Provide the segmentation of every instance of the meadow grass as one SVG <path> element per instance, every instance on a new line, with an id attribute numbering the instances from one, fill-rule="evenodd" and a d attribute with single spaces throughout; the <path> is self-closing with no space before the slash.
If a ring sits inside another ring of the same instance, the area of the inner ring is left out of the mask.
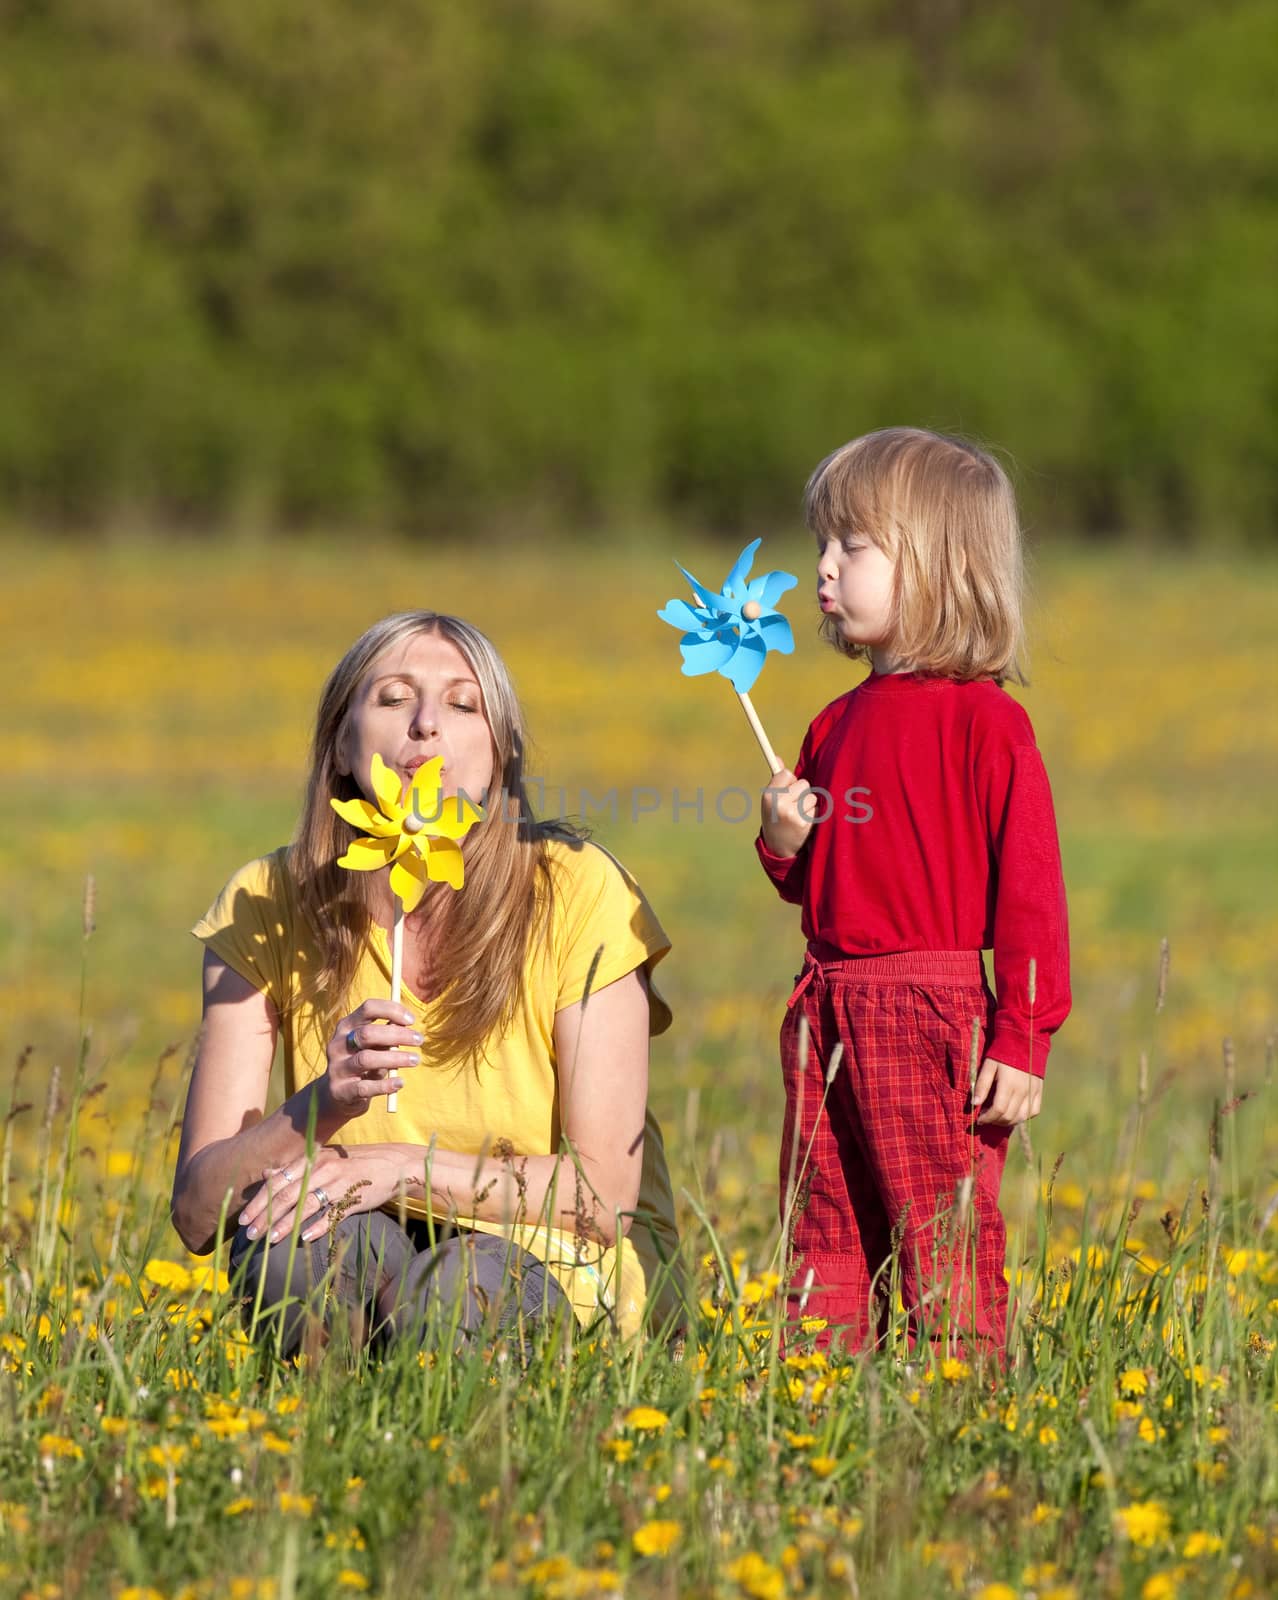
<path id="1" fill-rule="evenodd" d="M 729 691 L 678 676 L 673 634 L 648 614 L 679 588 L 662 560 L 601 552 L 558 563 L 508 551 L 497 561 L 335 545 L 257 552 L 124 546 L 95 558 L 91 589 L 71 552 L 12 549 L 29 583 L 22 607 L 6 601 L 14 690 L 1 846 L 0 984 L 15 1062 L 0 1165 L 0 1592 L 39 1595 L 318 1595 L 342 1591 L 573 1595 L 1082 1595 L 1265 1594 L 1278 1578 L 1278 1248 L 1275 1244 L 1273 785 L 1276 765 L 1272 565 L 1155 564 L 1135 553 L 1053 552 L 1036 571 L 1034 685 L 1017 693 L 1031 711 L 1054 784 L 1071 900 L 1075 1009 L 1054 1050 L 1044 1116 L 1011 1149 L 1005 1188 L 1015 1332 L 1006 1374 L 910 1356 L 900 1326 L 884 1356 L 847 1364 L 775 1338 L 780 1094 L 774 1035 L 800 946 L 796 921 L 752 865 L 752 826 L 671 814 L 670 794 L 758 788 L 764 773 Z M 617 1347 L 602 1333 L 517 1360 L 330 1348 L 289 1365 L 246 1343 L 219 1261 L 192 1261 L 170 1231 L 166 1192 L 195 1024 L 198 949 L 183 933 L 238 864 L 287 838 L 299 794 L 308 717 L 323 674 L 357 631 L 380 612 L 416 602 L 454 609 L 486 626 L 513 664 L 552 785 L 620 798 L 588 819 L 640 877 L 675 944 L 661 975 L 677 1024 L 654 1048 L 652 1098 L 665 1129 L 697 1311 L 685 1348 Z M 792 753 L 811 713 L 854 680 L 801 620 L 796 658 L 770 664 L 755 698 L 778 748 Z M 662 808 L 633 820 L 629 797 L 640 785 L 664 792 Z M 767 554 L 801 571 L 809 551 L 798 541 Z M 722 554 L 679 551 L 694 571 L 716 572 Z"/>

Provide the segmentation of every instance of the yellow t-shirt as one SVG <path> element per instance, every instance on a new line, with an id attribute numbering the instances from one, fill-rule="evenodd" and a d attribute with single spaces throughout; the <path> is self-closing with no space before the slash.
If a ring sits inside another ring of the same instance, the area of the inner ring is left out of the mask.
<path id="1" fill-rule="evenodd" d="M 486 1061 L 475 1069 L 431 1066 L 430 1049 L 431 1004 L 423 1004 L 405 984 L 402 995 L 426 1038 L 420 1067 L 405 1069 L 395 1115 L 380 1097 L 335 1136 L 333 1143 L 408 1143 L 429 1146 L 478 1156 L 504 1138 L 518 1155 L 552 1155 L 561 1149 L 553 1026 L 556 1013 L 642 966 L 649 979 L 650 1033 L 662 1033 L 670 1025 L 670 1010 L 651 982 L 651 971 L 671 945 L 637 884 L 612 856 L 596 845 L 552 839 L 545 842 L 553 889 L 551 926 L 529 942 L 515 1015 L 504 1036 L 488 1041 Z M 239 869 L 192 932 L 233 969 L 269 997 L 280 1015 L 286 1096 L 324 1075 L 326 1040 L 314 1023 L 314 1007 L 301 998 L 302 979 L 320 960 L 312 931 L 300 908 L 284 847 Z M 662 1261 L 672 1261 L 678 1242 L 671 1188 L 659 1126 L 647 1111 L 640 1193 L 629 1233 L 614 1250 L 539 1221 L 508 1225 L 457 1215 L 465 1227 L 508 1237 L 546 1263 L 585 1325 L 607 1312 L 626 1335 L 642 1325 L 645 1302 L 657 1320 L 677 1301 L 677 1291 Z M 349 1012 L 366 998 L 390 997 L 389 937 L 377 926 L 366 945 L 343 1010 Z M 431 1215 L 428 1201 L 410 1198 L 406 1210 L 419 1217 Z"/>

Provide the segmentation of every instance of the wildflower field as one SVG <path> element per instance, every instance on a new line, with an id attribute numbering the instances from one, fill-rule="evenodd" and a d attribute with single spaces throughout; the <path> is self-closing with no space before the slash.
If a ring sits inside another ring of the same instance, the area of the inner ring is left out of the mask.
<path id="1" fill-rule="evenodd" d="M 1004 1190 L 1015 1325 L 1005 1374 L 894 1349 L 853 1363 L 775 1338 L 780 1257 L 775 1185 L 781 1098 L 775 1036 L 801 946 L 796 910 L 779 903 L 753 861 L 753 796 L 767 775 L 727 684 L 680 678 L 675 637 L 653 614 L 681 585 L 664 543 L 562 552 L 480 544 L 465 552 L 365 542 L 250 548 L 127 542 L 94 550 L 10 543 L 3 607 L 9 669 L 0 968 L 10 1087 L 0 1088 L 0 1595 L 112 1600 L 372 1594 L 937 1597 L 1262 1596 L 1278 1590 L 1278 1133 L 1274 1132 L 1278 851 L 1271 807 L 1278 768 L 1274 561 L 1052 548 L 1032 568 L 1030 710 L 1054 785 L 1070 898 L 1075 1008 L 1053 1051 L 1043 1114 L 1011 1147 Z M 373 1362 L 338 1345 L 291 1365 L 246 1342 L 219 1260 L 189 1259 L 167 1222 L 168 1187 L 197 1012 L 199 949 L 185 932 L 239 864 L 287 839 L 300 798 L 309 722 L 322 677 L 358 631 L 383 612 L 420 604 L 458 612 L 487 629 L 512 666 L 532 726 L 546 806 L 583 816 L 639 877 L 675 944 L 659 975 L 677 1022 L 653 1047 L 652 1102 L 664 1126 L 697 1310 L 685 1347 L 616 1346 L 603 1334 L 516 1360 L 398 1350 Z M 810 715 L 861 675 L 817 641 L 807 543 L 770 538 L 769 562 L 798 570 L 795 658 L 772 659 L 753 697 L 776 746 L 791 760 Z M 723 551 L 680 549 L 693 571 L 717 572 Z"/>

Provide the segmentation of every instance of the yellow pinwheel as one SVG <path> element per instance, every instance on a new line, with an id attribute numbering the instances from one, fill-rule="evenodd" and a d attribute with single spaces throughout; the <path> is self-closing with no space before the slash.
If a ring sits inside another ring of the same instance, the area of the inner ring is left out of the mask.
<path id="1" fill-rule="evenodd" d="M 429 882 L 443 882 L 458 890 L 464 883 L 464 867 L 460 841 L 482 814 L 465 796 L 441 795 L 442 756 L 432 759 L 417 769 L 405 796 L 399 778 L 376 753 L 371 763 L 371 785 L 378 804 L 362 799 L 330 800 L 336 813 L 367 836 L 354 839 L 337 864 L 352 870 L 371 871 L 390 866 L 389 886 L 407 914 L 417 907 Z"/>

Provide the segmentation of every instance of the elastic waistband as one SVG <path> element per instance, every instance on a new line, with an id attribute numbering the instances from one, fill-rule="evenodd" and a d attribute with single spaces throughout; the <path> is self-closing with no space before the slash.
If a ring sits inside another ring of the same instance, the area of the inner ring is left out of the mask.
<path id="1" fill-rule="evenodd" d="M 981 952 L 977 950 L 919 950 L 880 955 L 851 957 L 818 945 L 809 945 L 805 958 L 805 976 L 809 968 L 819 968 L 823 979 L 867 983 L 934 983 L 978 987 L 985 985 L 986 975 Z"/>

